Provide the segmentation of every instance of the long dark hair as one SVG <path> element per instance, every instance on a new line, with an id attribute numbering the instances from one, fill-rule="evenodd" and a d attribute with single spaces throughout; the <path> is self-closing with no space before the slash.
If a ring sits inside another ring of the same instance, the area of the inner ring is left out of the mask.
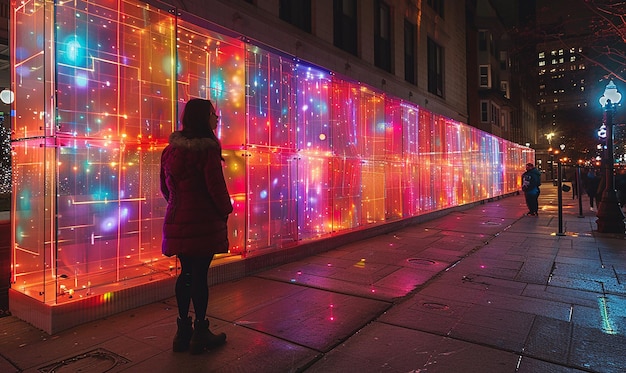
<path id="1" fill-rule="evenodd" d="M 215 140 L 220 148 L 220 155 L 221 153 L 221 145 L 219 140 L 209 125 L 209 121 L 210 117 L 215 111 L 214 107 L 210 100 L 194 98 L 187 102 L 183 110 L 182 117 L 182 133 L 185 137 L 190 139 L 195 138 L 205 138 L 207 137 Z"/>

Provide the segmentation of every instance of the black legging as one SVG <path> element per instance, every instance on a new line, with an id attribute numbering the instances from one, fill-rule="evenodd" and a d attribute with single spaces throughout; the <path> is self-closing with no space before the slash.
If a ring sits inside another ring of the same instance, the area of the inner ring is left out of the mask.
<path id="1" fill-rule="evenodd" d="M 206 316 L 209 292 L 207 280 L 208 271 L 212 258 L 191 258 L 182 256 L 178 256 L 181 266 L 181 272 L 176 282 L 175 291 L 179 314 L 179 317 L 184 320 L 188 317 L 190 302 L 193 302 L 196 320 L 204 320 Z"/>

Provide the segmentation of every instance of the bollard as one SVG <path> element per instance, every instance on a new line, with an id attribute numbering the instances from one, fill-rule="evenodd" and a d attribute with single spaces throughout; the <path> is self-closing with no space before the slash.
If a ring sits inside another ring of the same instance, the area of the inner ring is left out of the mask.
<path id="1" fill-rule="evenodd" d="M 563 229 L 563 208 L 562 203 L 563 205 L 562 196 L 562 163 L 559 161 L 557 164 L 557 171 L 558 183 L 557 181 L 558 190 L 557 194 L 558 198 L 558 231 L 557 236 L 564 236 Z"/>
<path id="2" fill-rule="evenodd" d="M 581 166 L 577 165 L 576 173 L 577 193 L 578 197 L 579 213 L 578 218 L 582 218 L 585 216 L 583 215 L 582 198 L 581 170 Z"/>

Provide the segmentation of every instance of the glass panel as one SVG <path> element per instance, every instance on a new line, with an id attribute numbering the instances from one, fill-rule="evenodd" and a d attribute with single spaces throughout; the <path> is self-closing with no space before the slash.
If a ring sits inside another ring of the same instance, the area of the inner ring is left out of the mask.
<path id="1" fill-rule="evenodd" d="M 13 71 L 12 78 L 13 89 L 15 96 L 12 108 L 15 112 L 15 117 L 13 118 L 12 139 L 19 139 L 40 136 L 44 136 L 46 104 L 45 78 L 50 76 L 44 68 L 46 57 L 49 52 L 45 47 L 46 34 L 50 38 L 50 29 L 53 25 L 49 20 L 50 9 L 54 9 L 52 5 L 44 6 L 44 1 L 24 1 L 16 8 L 12 15 L 11 35 L 14 39 L 12 46 L 13 50 L 11 54 Z"/>
<path id="2" fill-rule="evenodd" d="M 463 170 L 463 158 L 461 154 L 461 139 L 460 124 L 454 120 L 447 119 L 445 122 L 445 140 L 447 164 L 447 174 L 445 182 L 446 188 L 446 201 L 449 206 L 457 206 L 463 199 L 463 188 L 462 184 Z"/>
<path id="3" fill-rule="evenodd" d="M 403 151 L 403 138 L 404 128 L 409 126 L 408 121 L 404 121 L 404 106 L 402 106 L 400 101 L 387 98 L 385 101 L 386 118 L 385 129 L 385 151 L 384 155 L 385 163 L 385 216 L 386 220 L 402 218 L 403 214 L 403 210 L 408 207 L 404 204 L 403 199 L 404 175 L 405 173 L 403 160 L 409 158 L 409 153 Z"/>
<path id="4" fill-rule="evenodd" d="M 13 248 L 13 288 L 43 302 L 54 302 L 56 298 L 55 283 L 56 278 L 54 258 L 54 245 L 55 241 L 54 230 L 50 228 L 54 222 L 54 209 L 50 209 L 54 195 L 52 189 L 55 181 L 49 179 L 54 173 L 54 147 L 45 146 L 46 139 L 36 139 L 32 140 L 23 140 L 13 143 L 13 204 L 12 219 L 15 232 L 15 240 Z"/>
<path id="5" fill-rule="evenodd" d="M 330 100 L 332 104 L 331 121 L 332 140 L 331 144 L 333 157 L 330 162 L 331 171 L 330 184 L 330 192 L 332 200 L 333 231 L 356 228 L 360 223 L 361 213 L 361 160 L 359 156 L 359 134 L 357 130 L 357 111 L 360 95 L 358 85 L 337 79 L 332 80 L 332 91 Z"/>
<path id="6" fill-rule="evenodd" d="M 383 161 L 385 157 L 385 106 L 384 96 L 362 87 L 360 91 L 361 95 L 358 108 L 358 124 L 359 150 L 362 160 L 361 195 L 362 214 L 360 223 L 364 224 L 382 221 L 385 219 L 385 174 L 384 170 L 385 166 Z"/>
<path id="7" fill-rule="evenodd" d="M 419 147 L 418 137 L 419 131 L 419 111 L 418 106 L 402 104 L 399 108 L 401 112 L 401 119 L 404 126 L 403 131 L 403 159 L 405 166 L 403 176 L 403 217 L 408 217 L 420 214 L 420 180 Z"/>
<path id="8" fill-rule="evenodd" d="M 436 181 L 433 175 L 435 174 L 436 160 L 432 147 L 434 136 L 434 130 L 433 115 L 431 112 L 421 109 L 419 113 L 418 142 L 418 148 L 419 152 L 417 156 L 417 160 L 419 167 L 419 181 L 420 179 L 419 192 L 420 200 L 419 207 L 422 214 L 436 209 L 436 202 L 435 189 L 440 186 L 435 184 Z"/>
<path id="9" fill-rule="evenodd" d="M 248 169 L 248 201 L 249 205 L 247 251 L 252 253 L 265 248 L 275 248 L 297 240 L 297 196 L 296 192 L 297 162 L 295 145 L 296 141 L 296 107 L 292 106 L 295 101 L 296 79 L 296 67 L 293 62 L 258 48 L 249 48 L 247 52 L 246 71 L 248 81 L 247 90 L 247 101 L 248 123 L 247 129 Z"/>
<path id="10" fill-rule="evenodd" d="M 330 191 L 331 154 L 334 132 L 330 125 L 331 111 L 330 102 L 331 76 L 324 71 L 308 66 L 300 64 L 297 68 L 297 137 L 298 181 L 297 192 L 299 217 L 298 222 L 301 239 L 308 239 L 332 232 L 332 199 Z"/>
<path id="11" fill-rule="evenodd" d="M 249 156 L 248 174 L 250 182 L 248 197 L 249 208 L 248 239 L 247 250 L 249 255 L 263 248 L 279 248 L 288 243 L 297 241 L 297 216 L 295 192 L 296 163 L 295 158 L 292 154 L 279 152 L 274 149 L 257 148 Z"/>

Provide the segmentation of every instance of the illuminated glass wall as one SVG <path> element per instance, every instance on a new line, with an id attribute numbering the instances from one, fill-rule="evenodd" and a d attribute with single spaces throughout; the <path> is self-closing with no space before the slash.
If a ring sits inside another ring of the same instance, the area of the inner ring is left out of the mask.
<path id="1" fill-rule="evenodd" d="M 359 83 L 339 78 L 330 72 L 224 34 L 199 19 L 135 1 L 102 0 L 74 2 L 12 1 L 11 49 L 15 115 L 12 120 L 14 146 L 13 199 L 13 288 L 45 303 L 56 304 L 176 275 L 176 260 L 161 256 L 161 226 L 166 204 L 159 190 L 160 155 L 186 101 L 195 97 L 212 99 L 222 120 L 217 130 L 223 146 L 225 174 L 235 209 L 229 221 L 230 255 L 252 256 L 339 233 L 465 204 L 516 191 L 524 162 L 533 161 L 534 152 Z"/>

